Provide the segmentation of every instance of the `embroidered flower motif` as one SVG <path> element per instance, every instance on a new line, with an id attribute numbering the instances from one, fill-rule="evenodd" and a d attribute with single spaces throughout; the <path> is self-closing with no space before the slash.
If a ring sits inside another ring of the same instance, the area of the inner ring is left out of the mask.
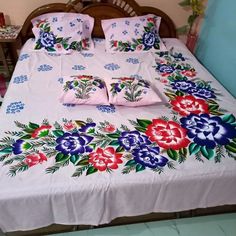
<path id="1" fill-rule="evenodd" d="M 32 145 L 24 140 L 19 139 L 18 141 L 17 139 L 15 143 L 13 143 L 12 148 L 13 154 L 17 155 L 20 154 L 25 151 L 31 148 L 32 146 Z"/>
<path id="2" fill-rule="evenodd" d="M 197 71 L 191 70 L 185 70 L 180 73 L 184 75 L 184 76 L 191 77 L 195 77 L 197 73 L 195 72 Z"/>
<path id="3" fill-rule="evenodd" d="M 47 64 L 42 64 L 44 65 L 40 65 L 37 70 L 40 72 L 43 71 L 43 72 L 46 71 L 50 71 L 54 68 L 53 67 Z"/>
<path id="4" fill-rule="evenodd" d="M 140 63 L 138 59 L 139 58 L 129 58 L 125 61 L 132 64 L 139 64 Z"/>
<path id="5" fill-rule="evenodd" d="M 175 69 L 172 65 L 162 64 L 158 64 L 156 68 L 156 71 L 162 73 L 162 76 L 165 76 L 171 74 L 175 71 Z"/>
<path id="6" fill-rule="evenodd" d="M 42 126 L 34 130 L 34 131 L 31 136 L 32 138 L 43 137 L 47 136 L 49 134 L 49 130 L 53 127 L 49 125 L 42 125 Z"/>
<path id="7" fill-rule="evenodd" d="M 132 152 L 135 161 L 143 166 L 148 167 L 152 169 L 154 169 L 158 167 L 163 167 L 167 164 L 168 160 L 166 157 L 160 155 L 159 151 L 159 147 L 150 147 L 142 145 L 139 147 L 135 148 Z"/>
<path id="8" fill-rule="evenodd" d="M 112 147 L 108 147 L 104 149 L 100 148 L 97 148 L 96 152 L 93 152 L 89 154 L 89 163 L 91 163 L 92 164 L 94 168 L 98 169 L 100 171 L 104 171 L 108 169 L 117 169 L 119 164 L 123 163 L 122 158 L 121 160 L 122 154 L 120 153 L 116 153 L 114 148 Z"/>
<path id="9" fill-rule="evenodd" d="M 92 150 L 92 148 L 87 145 L 93 140 L 93 137 L 87 135 L 83 135 L 78 133 L 64 133 L 62 136 L 56 139 L 56 143 L 59 144 L 56 146 L 56 150 L 64 154 L 65 155 L 72 154 L 70 155 L 81 154 L 87 152 L 91 152 Z"/>
<path id="10" fill-rule="evenodd" d="M 100 111 L 106 113 L 115 113 L 116 109 L 114 105 L 97 105 L 96 108 Z"/>
<path id="11" fill-rule="evenodd" d="M 108 124 L 103 128 L 103 132 L 111 133 L 115 131 L 115 129 L 116 129 L 114 125 L 110 124 Z"/>
<path id="12" fill-rule="evenodd" d="M 188 89 L 188 93 L 189 93 L 197 97 L 199 97 L 205 99 L 216 98 L 215 93 L 214 95 L 214 91 L 209 88 L 195 87 L 196 88 L 192 88 Z"/>
<path id="13" fill-rule="evenodd" d="M 85 66 L 81 65 L 75 65 L 71 68 L 74 70 L 84 70 L 87 68 Z"/>
<path id="14" fill-rule="evenodd" d="M 129 151 L 129 150 L 143 144 L 147 145 L 152 143 L 149 141 L 147 136 L 143 135 L 142 135 L 137 131 L 130 131 L 128 132 L 122 132 L 119 138 L 118 139 L 119 144 L 124 148 L 124 149 Z"/>
<path id="15" fill-rule="evenodd" d="M 18 60 L 21 61 L 25 60 L 30 57 L 29 54 L 22 54 L 20 55 Z"/>
<path id="16" fill-rule="evenodd" d="M 45 47 L 43 48 L 47 49 L 51 47 L 54 47 L 54 45 L 56 42 L 56 38 L 54 34 L 52 33 L 54 32 L 47 32 L 41 31 L 40 33 L 38 43 L 42 46 L 40 47 Z"/>
<path id="17" fill-rule="evenodd" d="M 196 114 L 209 113 L 208 106 L 208 104 L 202 99 L 198 99 L 190 95 L 186 95 L 188 96 L 179 96 L 175 97 L 175 100 L 173 100 L 170 102 L 173 107 L 173 110 L 177 111 L 181 116 L 185 116 L 191 114 Z"/>
<path id="18" fill-rule="evenodd" d="M 66 123 L 65 123 L 63 127 L 64 127 L 65 130 L 70 131 L 76 128 L 75 124 L 72 122 L 68 122 Z"/>
<path id="19" fill-rule="evenodd" d="M 10 103 L 10 105 L 8 105 L 6 110 L 6 114 L 13 114 L 18 113 L 22 110 L 24 109 L 25 104 L 21 102 L 12 102 L 14 103 Z"/>
<path id="20" fill-rule="evenodd" d="M 91 131 L 92 128 L 93 130 L 96 125 L 96 123 L 86 123 L 84 126 L 83 124 L 79 130 L 81 132 L 87 132 Z"/>
<path id="21" fill-rule="evenodd" d="M 211 149 L 215 148 L 217 144 L 221 145 L 225 145 L 229 143 L 231 138 L 235 138 L 236 136 L 236 130 L 231 124 L 223 122 L 221 118 L 216 116 L 211 117 L 207 114 L 196 115 L 194 114 L 190 114 L 189 116 L 181 118 L 180 121 L 183 127 L 187 129 L 187 134 L 189 138 L 193 139 L 193 141 L 201 146 L 206 146 L 206 147 Z"/>
<path id="22" fill-rule="evenodd" d="M 191 142 L 186 138 L 187 130 L 181 127 L 178 123 L 171 121 L 167 121 L 160 119 L 152 119 L 152 124 L 148 125 L 146 132 L 145 132 L 151 141 L 155 142 L 161 147 L 165 149 L 169 149 L 170 148 L 175 150 L 179 150 L 179 149 L 187 146 Z"/>
<path id="23" fill-rule="evenodd" d="M 116 70 L 120 69 L 120 66 L 118 64 L 110 63 L 108 65 L 107 63 L 104 67 L 105 69 L 113 71 Z"/>
<path id="24" fill-rule="evenodd" d="M 28 79 L 27 75 L 19 75 L 21 76 L 17 76 L 13 78 L 13 83 L 18 84 L 23 83 L 27 81 L 28 81 Z"/>
<path id="25" fill-rule="evenodd" d="M 186 80 L 176 80 L 172 83 L 171 84 L 171 85 L 173 89 L 185 92 L 188 92 L 191 88 L 195 88 L 196 86 L 196 84 L 194 82 Z"/>
<path id="26" fill-rule="evenodd" d="M 30 167 L 31 167 L 40 163 L 40 165 L 43 161 L 47 161 L 47 157 L 42 153 L 39 152 L 38 154 L 31 154 L 26 156 L 24 162 Z"/>
<path id="27" fill-rule="evenodd" d="M 145 33 L 144 33 L 143 37 L 142 41 L 143 39 L 143 43 L 145 47 L 145 48 L 149 48 L 153 47 L 156 41 L 158 41 L 159 43 L 157 36 L 156 38 L 156 34 L 152 32 L 147 32 Z"/>

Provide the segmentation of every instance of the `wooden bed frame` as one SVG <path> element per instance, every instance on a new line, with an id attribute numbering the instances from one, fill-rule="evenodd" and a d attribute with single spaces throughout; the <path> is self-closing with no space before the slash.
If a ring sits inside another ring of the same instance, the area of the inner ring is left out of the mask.
<path id="1" fill-rule="evenodd" d="M 22 41 L 25 42 L 29 38 L 33 37 L 31 20 L 35 17 L 46 13 L 55 12 L 75 12 L 80 13 L 87 14 L 95 18 L 95 22 L 94 27 L 92 34 L 93 37 L 104 38 L 104 36 L 101 25 L 101 20 L 105 19 L 136 16 L 140 15 L 144 15 L 150 13 L 160 16 L 162 18 L 160 28 L 160 36 L 163 38 L 177 38 L 175 25 L 169 16 L 159 9 L 152 7 L 144 6 L 140 6 L 133 0 L 109 0 L 97 2 L 93 0 L 89 3 L 87 0 L 84 4 L 82 0 L 73 0 L 75 1 L 70 1 L 66 4 L 60 3 L 47 4 L 36 9 L 28 16 L 23 25 L 21 33 L 22 37 Z"/>
<path id="2" fill-rule="evenodd" d="M 160 29 L 160 36 L 162 37 L 177 38 L 175 25 L 169 16 L 159 9 L 152 7 L 138 5 L 134 0 L 91 0 L 91 2 L 79 0 L 70 0 L 67 4 L 59 3 L 48 4 L 35 9 L 27 18 L 24 23 L 21 34 L 23 43 L 29 38 L 33 37 L 31 20 L 35 17 L 45 13 L 56 12 L 74 12 L 88 14 L 95 18 L 95 25 L 92 33 L 93 37 L 99 37 L 103 38 L 104 36 L 101 26 L 101 20 L 104 19 L 144 15 L 150 13 L 155 14 L 162 17 Z M 158 220 L 178 218 L 213 214 L 227 212 L 236 212 L 236 205 L 228 205 L 226 206 L 214 207 L 203 209 L 196 209 L 183 212 L 173 213 L 153 213 L 146 215 L 134 217 L 124 217 L 116 219 L 106 226 L 125 224 Z M 89 226 L 71 226 L 54 225 L 32 231 L 22 232 L 17 232 L 7 233 L 8 236 L 33 235 L 45 235 L 45 234 L 89 228 Z M 100 226 L 104 228 L 104 225 Z"/>

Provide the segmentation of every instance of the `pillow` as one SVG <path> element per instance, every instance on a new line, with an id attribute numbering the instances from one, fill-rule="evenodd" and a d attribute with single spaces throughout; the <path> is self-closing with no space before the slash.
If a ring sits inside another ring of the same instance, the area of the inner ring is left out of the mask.
<path id="1" fill-rule="evenodd" d="M 97 77 L 86 75 L 80 75 L 76 76 L 72 76 L 64 77 L 63 81 L 65 81 L 64 84 L 63 89 L 63 93 L 60 99 L 60 102 L 64 104 L 83 104 L 100 105 L 104 105 L 108 104 L 107 92 L 105 84 L 103 80 Z"/>
<path id="2" fill-rule="evenodd" d="M 163 101 L 161 99 L 153 89 L 149 82 L 145 80 L 132 78 L 122 77 L 124 78 L 113 78 L 111 82 L 107 84 L 109 99 L 109 103 L 116 105 L 133 106 L 131 107 L 149 105 L 158 103 Z"/>
<path id="3" fill-rule="evenodd" d="M 76 51 L 87 50 L 94 47 L 93 42 L 91 38 L 91 33 L 93 29 L 94 19 L 88 15 L 73 13 L 50 13 L 41 15 L 31 20 L 33 27 L 32 31 L 33 31 L 35 37 L 34 50 L 61 53 L 70 53 L 72 49 Z"/>
<path id="4" fill-rule="evenodd" d="M 143 16 L 111 19 L 107 20 L 102 20 L 102 27 L 105 35 L 106 43 L 106 52 L 135 52 L 158 51 L 156 50 L 163 51 L 167 51 L 167 50 L 160 38 L 158 33 L 161 20 L 161 18 L 151 14 Z"/>

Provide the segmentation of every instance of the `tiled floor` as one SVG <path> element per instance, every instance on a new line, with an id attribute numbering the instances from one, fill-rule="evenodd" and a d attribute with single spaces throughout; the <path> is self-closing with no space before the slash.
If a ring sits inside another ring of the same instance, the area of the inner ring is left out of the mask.
<path id="1" fill-rule="evenodd" d="M 236 236 L 236 213 L 231 214 L 225 214 L 209 216 L 189 218 L 174 220 L 162 221 L 146 223 L 134 224 L 123 226 L 118 226 L 95 229 L 80 231 L 69 233 L 56 234 L 53 236 Z"/>

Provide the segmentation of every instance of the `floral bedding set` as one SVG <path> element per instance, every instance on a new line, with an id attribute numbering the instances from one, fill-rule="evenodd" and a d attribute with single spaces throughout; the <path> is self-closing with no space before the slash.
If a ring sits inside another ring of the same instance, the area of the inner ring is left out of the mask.
<path id="1" fill-rule="evenodd" d="M 235 186 L 236 176 L 236 112 L 234 99 L 197 61 L 181 42 L 176 39 L 164 39 L 168 52 L 146 53 L 148 54 L 129 53 L 113 55 L 106 52 L 104 40 L 99 39 L 95 41 L 95 49 L 80 53 L 76 52 L 69 55 L 31 52 L 33 41 L 28 41 L 22 50 L 0 113 L 1 128 L 0 133 L 0 227 L 3 231 L 28 230 L 45 226 L 52 223 L 67 224 L 85 224 L 96 225 L 106 223 L 117 217 L 138 215 L 153 212 L 175 212 L 191 209 L 229 204 L 236 204 L 236 190 Z M 101 105 L 86 105 L 64 104 L 59 101 L 65 78 L 72 75 L 92 76 L 100 78 L 134 78 L 145 87 L 149 83 L 154 84 L 162 100 L 160 104 L 138 107 L 128 107 L 105 104 Z"/>

